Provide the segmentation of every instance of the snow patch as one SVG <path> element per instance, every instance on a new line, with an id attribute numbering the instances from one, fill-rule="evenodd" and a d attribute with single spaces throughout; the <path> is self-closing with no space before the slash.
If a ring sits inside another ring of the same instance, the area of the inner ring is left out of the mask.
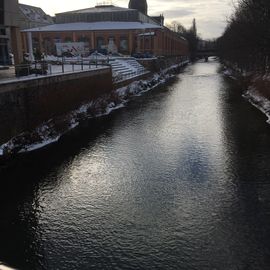
<path id="1" fill-rule="evenodd" d="M 223 71 L 223 73 L 222 71 L 223 75 L 232 79 L 235 80 L 237 79 L 235 75 L 235 74 L 232 69 L 226 67 Z"/>
<path id="2" fill-rule="evenodd" d="M 169 79 L 174 77 L 174 75 L 169 73 L 162 72 L 158 74 L 155 74 L 147 80 L 141 80 L 133 82 L 127 86 L 118 89 L 107 96 L 104 96 L 96 100 L 83 105 L 79 108 L 60 118 L 52 119 L 41 125 L 31 132 L 29 133 L 23 133 L 0 146 L 0 156 L 6 156 L 4 155 L 30 152 L 44 147 L 50 144 L 57 142 L 64 134 L 78 126 L 83 119 L 89 119 L 102 116 L 107 115 L 118 109 L 123 108 L 132 96 L 138 96 L 153 89 L 158 86 L 165 83 Z"/>
<path id="3" fill-rule="evenodd" d="M 26 146 L 19 151 L 18 153 L 23 153 L 30 152 L 35 150 L 40 149 L 48 145 L 58 141 L 60 137 L 60 136 L 55 137 L 57 138 L 51 138 L 43 141 L 39 143 L 28 145 L 30 146 Z"/>
<path id="4" fill-rule="evenodd" d="M 269 124 L 270 124 L 270 100 L 260 94 L 255 88 L 256 87 L 249 87 L 249 88 L 243 96 L 246 99 L 255 107 L 258 109 L 268 117 L 266 118 L 268 118 L 266 122 Z"/>

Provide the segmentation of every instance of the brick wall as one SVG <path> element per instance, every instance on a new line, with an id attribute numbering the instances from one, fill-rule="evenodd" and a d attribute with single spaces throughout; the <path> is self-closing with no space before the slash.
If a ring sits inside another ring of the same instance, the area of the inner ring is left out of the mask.
<path id="1" fill-rule="evenodd" d="M 30 130 L 50 119 L 75 109 L 81 105 L 97 98 L 103 95 L 108 94 L 113 90 L 111 69 L 107 68 L 102 70 L 81 72 L 72 74 L 66 74 L 36 79 L 5 84 L 1 84 L 0 97 L 0 144 L 4 143 L 13 137 L 24 131 Z"/>

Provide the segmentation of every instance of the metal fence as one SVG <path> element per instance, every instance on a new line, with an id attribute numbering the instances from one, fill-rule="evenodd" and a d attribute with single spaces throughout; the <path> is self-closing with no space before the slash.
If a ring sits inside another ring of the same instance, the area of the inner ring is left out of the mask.
<path id="1" fill-rule="evenodd" d="M 139 70 L 137 71 L 136 71 L 124 74 L 120 74 L 120 73 L 113 76 L 113 81 L 114 83 L 119 82 L 130 79 L 131 78 L 141 75 L 148 73 L 150 71 L 144 70 Z"/>
<path id="2" fill-rule="evenodd" d="M 106 60 L 77 60 L 75 61 L 48 62 L 44 61 L 37 61 L 30 63 L 15 65 L 15 76 L 18 77 L 28 76 L 32 75 L 37 76 L 43 75 L 41 76 L 48 75 L 61 74 L 73 72 L 85 71 L 94 69 L 103 66 L 110 66 Z"/>

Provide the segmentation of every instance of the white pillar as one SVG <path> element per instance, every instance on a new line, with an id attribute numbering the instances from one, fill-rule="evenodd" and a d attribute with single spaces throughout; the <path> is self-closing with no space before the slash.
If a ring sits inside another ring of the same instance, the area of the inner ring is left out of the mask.
<path id="1" fill-rule="evenodd" d="M 29 61 L 33 62 L 34 60 L 33 50 L 32 39 L 32 34 L 31 32 L 27 32 L 28 49 L 29 57 Z"/>

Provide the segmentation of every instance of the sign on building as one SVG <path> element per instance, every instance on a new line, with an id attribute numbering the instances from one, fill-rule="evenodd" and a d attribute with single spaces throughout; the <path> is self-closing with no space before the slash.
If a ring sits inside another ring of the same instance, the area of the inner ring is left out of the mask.
<path id="1" fill-rule="evenodd" d="M 84 55 L 88 53 L 89 51 L 89 46 L 85 46 L 87 45 L 83 42 L 70 42 L 66 43 L 56 43 L 56 48 L 57 54 L 58 56 L 62 56 L 63 53 L 69 53 L 75 56 Z"/>

